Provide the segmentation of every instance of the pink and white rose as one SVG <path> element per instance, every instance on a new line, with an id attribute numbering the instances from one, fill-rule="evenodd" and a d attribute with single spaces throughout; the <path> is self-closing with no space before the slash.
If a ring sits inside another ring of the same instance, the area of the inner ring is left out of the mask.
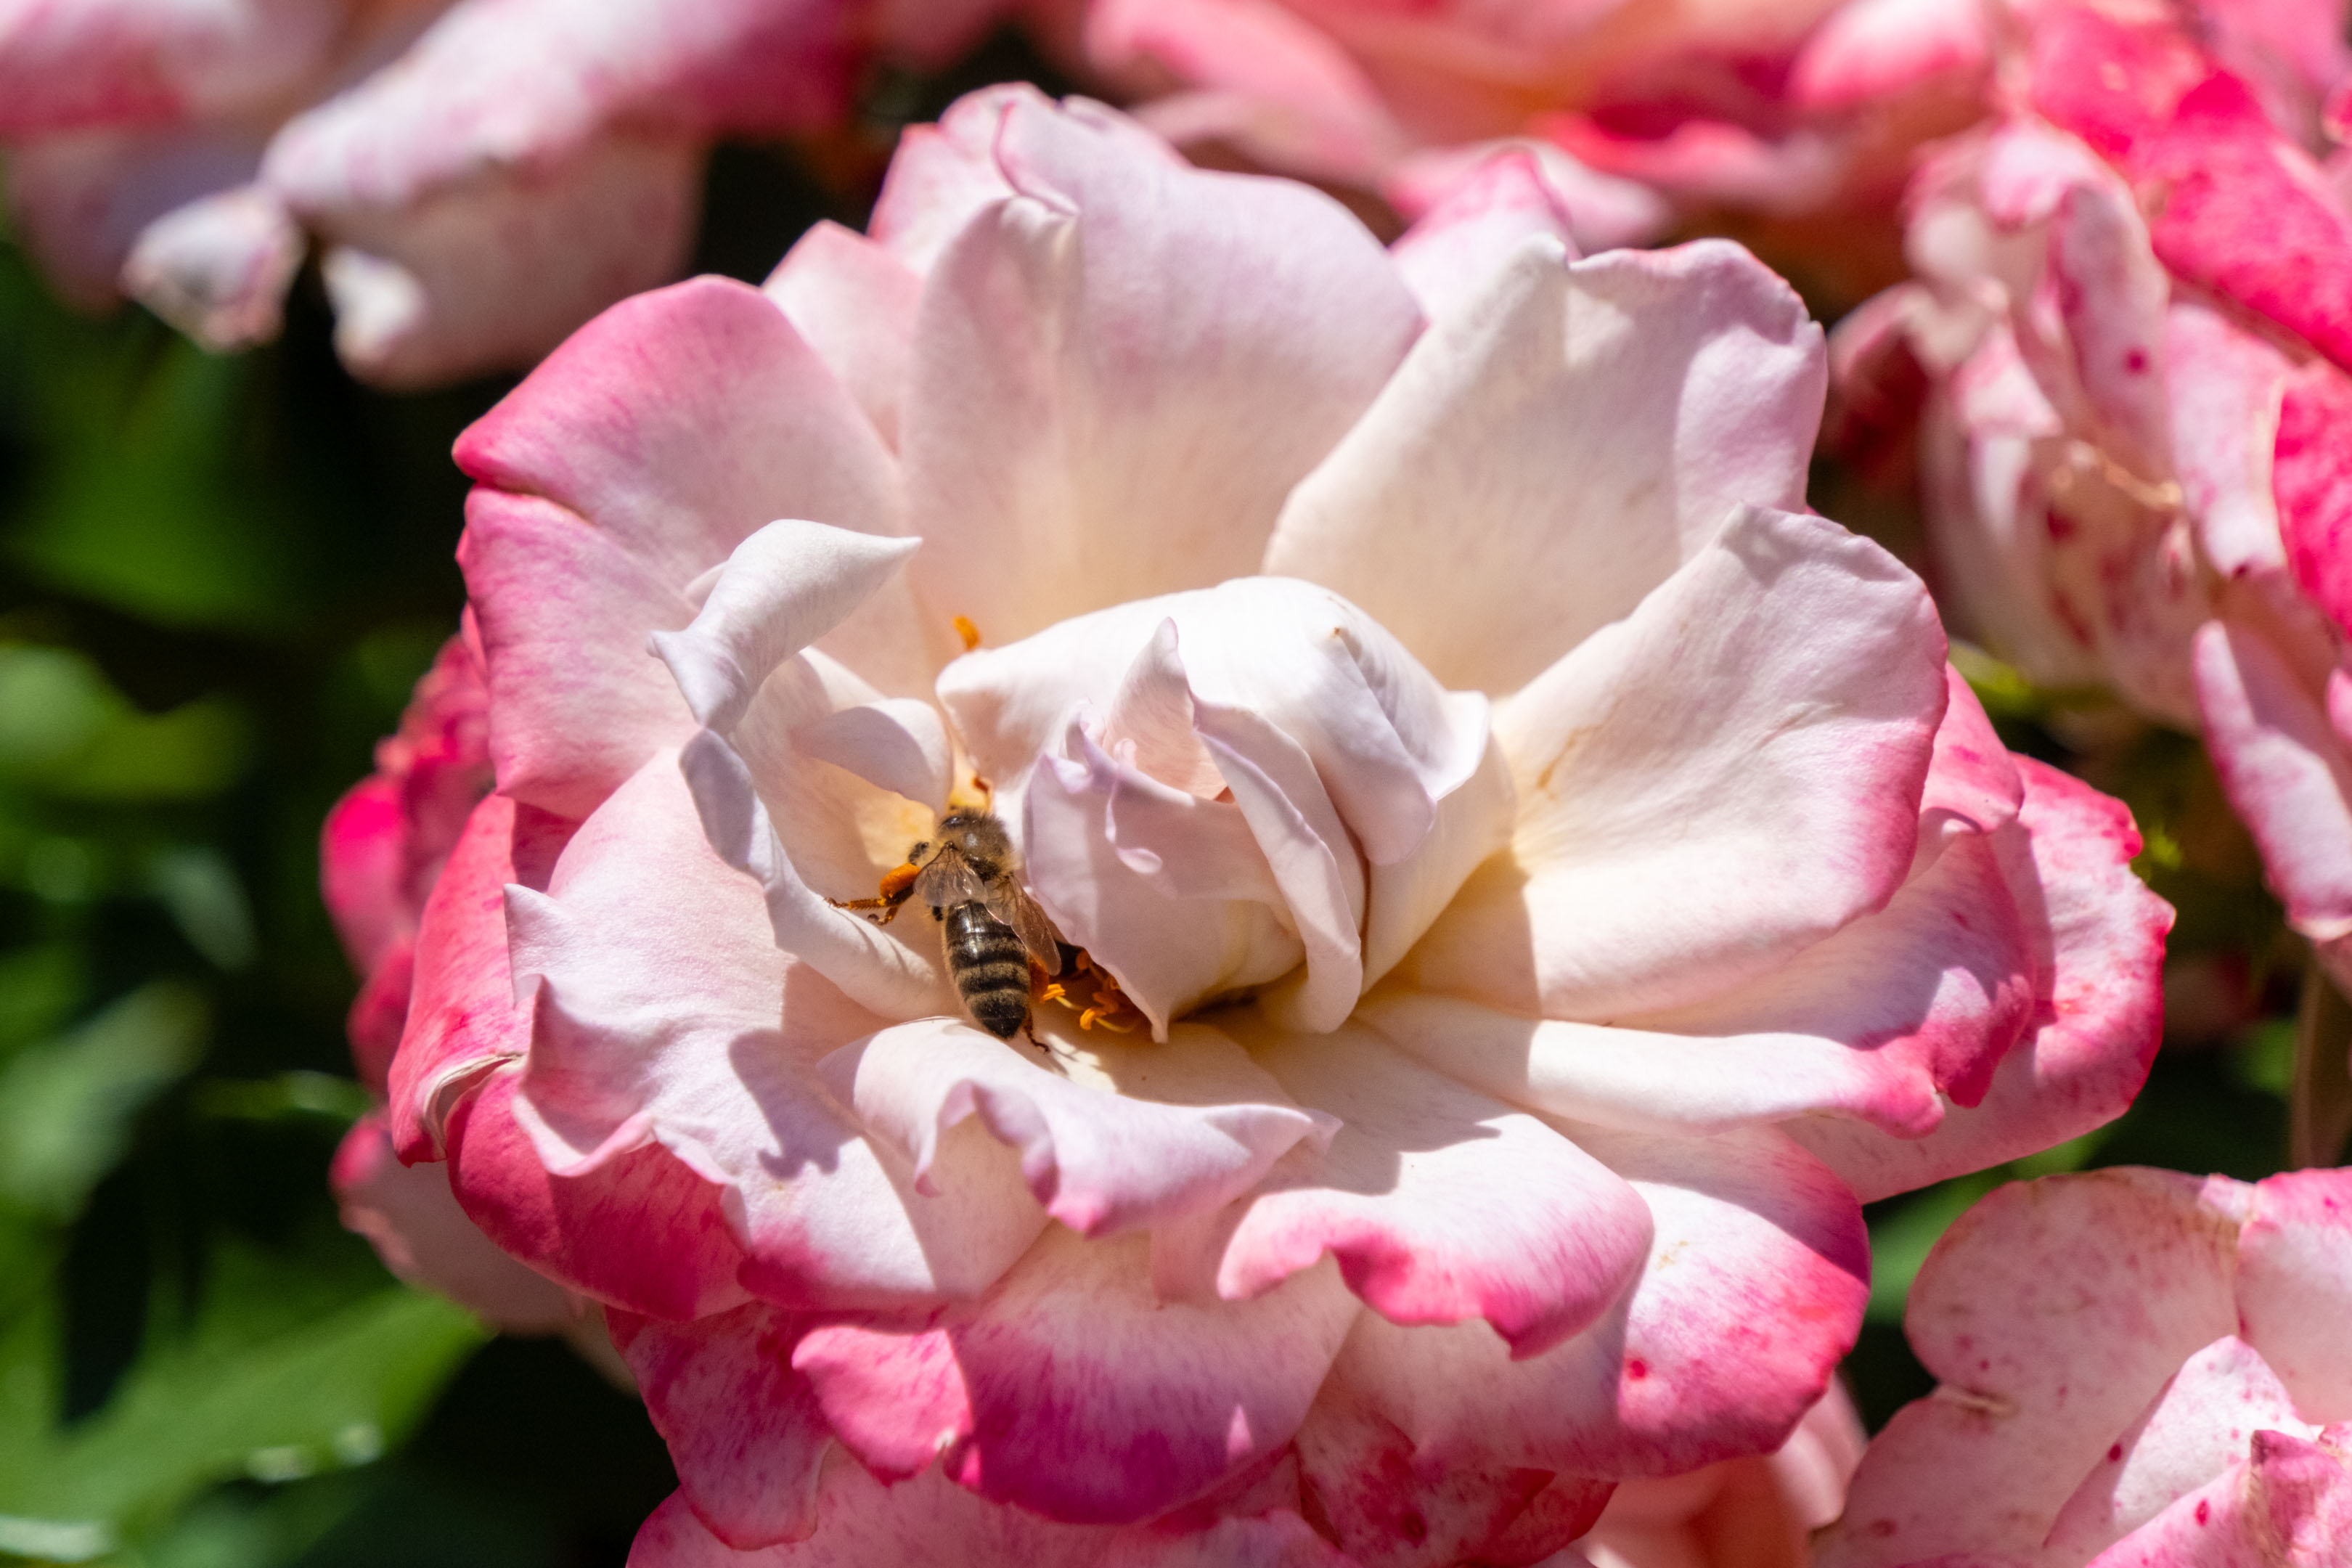
<path id="1" fill-rule="evenodd" d="M 1802 510 L 1827 370 L 1822 337 L 1790 289 L 1730 244 L 1579 258 L 1539 163 L 1506 156 L 1388 251 L 1330 198 L 1288 181 L 1202 172 L 1112 110 L 999 88 L 907 134 L 867 236 L 820 225 L 759 289 L 706 278 L 622 303 L 572 339 L 458 444 L 475 489 L 462 547 L 498 787 L 473 811 L 424 908 L 390 1103 L 401 1158 L 444 1162 L 466 1212 L 512 1255 L 607 1308 L 682 1483 L 638 1540 L 639 1563 L 1531 1563 L 1588 1532 L 1615 1483 L 1773 1451 L 1822 1395 L 1867 1294 L 1862 1202 L 2052 1145 L 2119 1112 L 2151 1059 L 2165 909 L 2126 868 L 2138 840 L 2116 802 L 2003 749 L 1961 682 L 1920 582 L 1878 548 Z M 1025 852 L 1028 888 L 1147 1026 L 1109 1035 L 1041 1000 L 1042 1051 L 965 1022 L 919 910 L 881 929 L 827 902 L 868 895 L 976 769 Z"/>
<path id="2" fill-rule="evenodd" d="M 1912 1291 L 1906 1323 L 1913 1347 L 1941 1386 L 1898 1413 L 1871 1445 L 1851 1486 L 1845 1515 L 1817 1552 L 1818 1568 L 2334 1568 L 2352 1555 L 2352 1174 L 2313 1169 L 2252 1184 L 2142 1169 L 2119 1169 L 2006 1186 L 1964 1215 L 1932 1252 Z"/>
<path id="3" fill-rule="evenodd" d="M 0 0 L 0 134 L 19 232 L 67 296 L 95 306 L 127 292 L 211 347 L 233 348 L 275 336 L 293 274 L 316 243 L 344 362 L 366 380 L 404 387 L 530 363 L 600 308 L 677 274 L 697 223 L 703 152 L 719 134 L 776 135 L 822 128 L 844 111 L 859 11 L 836 0 Z"/>
<path id="4" fill-rule="evenodd" d="M 1848 403 L 1868 414 L 1903 377 L 1925 377 L 1919 442 L 1923 508 L 1948 601 L 1966 627 L 2040 683 L 2107 686 L 2148 718 L 2202 732 L 2231 801 L 2250 827 L 2293 927 L 2311 939 L 2340 984 L 2352 984 L 2352 213 L 2337 174 L 2311 159 L 2263 107 L 2284 99 L 2226 70 L 2166 20 L 2124 21 L 2085 5 L 2044 5 L 2017 59 L 2021 99 L 1997 124 L 1937 153 L 1913 193 L 1909 247 L 1919 279 L 1874 300 L 1842 326 L 1834 351 Z"/>

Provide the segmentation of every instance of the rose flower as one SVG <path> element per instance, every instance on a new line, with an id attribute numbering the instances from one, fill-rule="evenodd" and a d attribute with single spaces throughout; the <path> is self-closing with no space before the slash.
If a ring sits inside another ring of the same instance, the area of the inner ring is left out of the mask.
<path id="1" fill-rule="evenodd" d="M 1926 386 L 1918 444 L 1923 511 L 1948 599 L 1966 627 L 2041 684 L 2108 687 L 2147 718 L 2202 732 L 2230 800 L 2248 825 L 2292 926 L 2311 939 L 2340 984 L 2352 984 L 2352 688 L 2345 631 L 2352 623 L 2352 497 L 2344 460 L 2352 425 L 2352 210 L 2331 180 L 2264 111 L 2264 97 L 2160 20 L 2130 25 L 2082 6 L 2043 7 L 2017 62 L 2024 96 L 1996 126 L 1937 153 L 1914 190 L 1910 247 L 1920 279 L 1873 301 L 1839 328 L 1841 389 L 1862 422 L 1898 417 L 1904 382 Z"/>
<path id="2" fill-rule="evenodd" d="M 2352 1552 L 2352 1170 L 2302 1170 L 2253 1184 L 2122 1167 L 2009 1186 L 1980 1202 L 1943 1237 L 1915 1281 L 1906 1320 L 1912 1346 L 1942 1385 L 1898 1413 L 1870 1447 L 1852 1484 L 1846 1513 L 1816 1554 L 1821 1568 L 2338 1568 Z"/>
<path id="3" fill-rule="evenodd" d="M 905 138 L 867 236 L 820 225 L 761 289 L 705 279 L 624 302 L 582 331 L 458 444 L 475 489 L 461 546 L 495 776 L 425 903 L 389 1108 L 401 1158 L 445 1162 L 459 1203 L 501 1247 L 606 1308 L 681 1480 L 638 1541 L 641 1563 L 1353 1562 L 1530 1563 L 1586 1532 L 1614 1484 L 1776 1449 L 1818 1398 L 1859 1327 L 1868 1267 L 1859 1203 L 2045 1147 L 2116 1115 L 2147 1070 L 2167 910 L 2126 869 L 2138 840 L 2116 802 L 2003 749 L 1961 683 L 1921 584 L 1882 550 L 1801 509 L 1827 371 L 1821 335 L 1790 289 L 1730 244 L 1577 258 L 1535 163 L 1507 156 L 1388 252 L 1333 200 L 1291 182 L 1197 171 L 1113 110 L 1010 87 L 977 94 Z M 1026 891 L 1053 929 L 1011 1038 L 974 1024 L 944 961 L 943 930 L 1020 953 L 966 909 L 998 883 Z M 915 843 L 968 845 L 985 807 L 1018 848 L 874 920 Z"/>
<path id="4" fill-rule="evenodd" d="M 839 0 L 0 0 L 0 135 L 19 233 L 67 297 L 94 306 L 127 292 L 212 348 L 237 347 L 277 335 L 284 294 L 315 236 L 343 361 L 364 380 L 407 387 L 530 363 L 603 306 L 677 275 L 698 217 L 702 154 L 717 134 L 775 135 L 820 128 L 844 110 L 851 38 Z"/>

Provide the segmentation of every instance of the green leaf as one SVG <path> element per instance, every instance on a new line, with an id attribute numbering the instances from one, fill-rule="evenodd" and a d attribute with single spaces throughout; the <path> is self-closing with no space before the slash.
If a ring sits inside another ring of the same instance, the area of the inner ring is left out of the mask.
<path id="1" fill-rule="evenodd" d="M 69 1034 L 24 1050 L 0 1069 L 0 1199 L 54 1220 L 64 1221 L 79 1211 L 92 1187 L 126 1149 L 132 1119 L 153 1096 L 189 1070 L 198 1059 L 206 1024 L 205 1004 L 194 990 L 172 982 L 153 982 L 115 1003 Z"/>
<path id="2" fill-rule="evenodd" d="M 58 1538 L 97 1543 L 92 1556 L 157 1528 L 200 1489 L 228 1478 L 284 1481 L 371 1462 L 407 1434 L 458 1365 L 489 1336 L 465 1310 L 438 1298 L 396 1287 L 259 1342 L 224 1347 L 207 1331 L 150 1352 L 133 1369 L 109 1406 L 50 1447 L 41 1462 L 0 1476 L 0 1515 L 14 1516 L 21 1541 L 47 1527 Z M 8 1549 L 8 1523 L 0 1519 L 0 1549 Z"/>
<path id="3" fill-rule="evenodd" d="M 156 716 L 140 713 L 86 657 L 65 649 L 0 645 L 0 776 L 15 778 L 48 795 L 91 801 L 134 802 L 199 799 L 217 794 L 240 777 L 251 754 L 250 726 L 241 708 L 221 698 L 205 698 Z"/>
<path id="4" fill-rule="evenodd" d="M 48 942 L 0 954 L 0 1058 L 24 1045 L 56 1030 L 84 1004 L 88 984 L 88 964 L 82 950 L 67 942 Z"/>

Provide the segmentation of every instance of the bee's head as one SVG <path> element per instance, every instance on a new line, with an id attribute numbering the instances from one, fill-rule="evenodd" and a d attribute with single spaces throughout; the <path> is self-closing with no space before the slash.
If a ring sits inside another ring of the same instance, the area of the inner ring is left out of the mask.
<path id="1" fill-rule="evenodd" d="M 940 819 L 939 829 L 941 842 L 952 845 L 968 856 L 992 859 L 1003 859 L 1010 847 L 1010 837 L 1003 822 L 990 812 L 960 809 Z"/>

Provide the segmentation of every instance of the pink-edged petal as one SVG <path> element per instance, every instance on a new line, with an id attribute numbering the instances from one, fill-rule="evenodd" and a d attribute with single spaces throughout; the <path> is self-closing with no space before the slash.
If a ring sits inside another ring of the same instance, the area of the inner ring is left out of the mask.
<path id="1" fill-rule="evenodd" d="M 2281 1430 L 2305 1438 L 2316 1436 L 2318 1428 L 2298 1419 L 2292 1399 L 2259 1354 L 2236 1337 L 2224 1337 L 2191 1355 L 2070 1498 L 2052 1527 L 2045 1544 L 2068 1561 L 2087 1562 L 2114 1542 L 2137 1530 L 2181 1497 L 2212 1481 L 2243 1459 L 2256 1430 Z"/>
<path id="2" fill-rule="evenodd" d="M 2200 630 L 2194 646 L 2198 688 L 2210 754 L 2228 796 L 2262 849 L 2266 878 L 2284 900 L 2291 925 L 2316 942 L 2326 942 L 2352 933 L 2352 754 L 2330 724 L 2322 701 L 2259 628 L 2232 620 L 2216 620 Z"/>
<path id="3" fill-rule="evenodd" d="M 1448 1325 L 1483 1318 L 1523 1356 L 1534 1354 L 1584 1329 L 1619 1299 L 1642 1266 L 1650 1240 L 1649 1212 L 1623 1181 L 1536 1117 L 1449 1081 L 1393 1051 L 1368 1030 L 1349 1026 L 1332 1035 L 1304 1036 L 1270 1032 L 1250 1037 L 1255 1058 L 1304 1104 L 1334 1116 L 1340 1128 L 1328 1149 L 1300 1148 L 1287 1156 L 1248 1199 L 1155 1238 L 1154 1273 L 1163 1283 L 1211 1284 L 1224 1300 L 1251 1300 L 1330 1255 L 1351 1289 L 1393 1323 Z"/>
<path id="4" fill-rule="evenodd" d="M 461 0 L 445 10 L 395 61 L 286 126 L 272 151 L 269 176 L 307 205 L 403 207 L 486 175 L 517 173 L 543 180 L 587 153 L 600 130 L 616 121 L 700 133 L 721 126 L 772 133 L 821 125 L 839 102 L 835 16 L 821 0 L 716 0 L 688 8 L 576 0 Z"/>
<path id="5" fill-rule="evenodd" d="M 2282 395 L 2292 366 L 2278 349 L 2204 304 L 2183 300 L 2172 306 L 2167 321 L 2166 357 L 2172 446 L 2185 506 L 2195 522 L 2200 550 L 2216 571 L 2228 577 L 2283 574 L 2287 564 L 2273 489 Z M 2320 460 L 2287 481 L 2299 500 L 2326 494 L 2328 449 L 2314 447 L 2307 455 Z"/>
<path id="6" fill-rule="evenodd" d="M 485 1072 L 520 1058 L 529 1047 L 530 1013 L 516 1004 L 505 921 L 504 887 L 512 881 L 541 886 L 574 825 L 496 795 L 480 802 L 468 819 L 421 913 L 414 961 L 415 979 L 399 1050 L 388 1074 L 389 1118 L 395 1145 L 405 1161 L 438 1159 L 442 1153 L 444 1123 L 457 1097 Z"/>
<path id="7" fill-rule="evenodd" d="M 2352 1470 L 2347 1470 L 2340 1447 L 2269 1429 L 2252 1434 L 2246 1462 L 2178 1500 L 2150 1523 L 2095 1558 L 2090 1568 L 2238 1568 L 2242 1564 L 2278 1564 L 2282 1568 L 2326 1568 L 2341 1560 L 2346 1541 L 2352 1540 Z"/>
<path id="8" fill-rule="evenodd" d="M 1433 210 L 1483 164 L 1501 153 L 1516 153 L 1534 158 L 1547 184 L 1564 195 L 1570 221 L 1569 242 L 1584 254 L 1654 244 L 1672 228 L 1675 214 L 1667 199 L 1647 185 L 1597 170 L 1549 142 L 1527 137 L 1423 149 L 1402 159 L 1381 182 L 1381 194 L 1398 212 L 1415 218 Z"/>
<path id="9" fill-rule="evenodd" d="M 336 347 L 346 366 L 363 380 L 394 389 L 415 389 L 493 370 L 527 368 L 598 310 L 676 277 L 687 258 L 694 229 L 699 148 L 674 136 L 627 134 L 601 138 L 580 157 L 542 176 L 493 177 L 457 187 L 418 207 L 385 209 L 324 205 L 301 192 L 272 187 L 331 247 L 321 263 L 321 278 L 337 315 Z"/>
<path id="10" fill-rule="evenodd" d="M 2208 1201 L 2198 1179 L 2172 1173 L 2119 1170 L 2007 1186 L 1975 1205 L 1938 1242 L 1913 1286 L 1906 1325 L 1915 1352 L 1945 1389 L 1900 1410 L 1874 1442 L 1850 1490 L 1846 1514 L 1820 1557 L 1824 1568 L 1928 1562 L 1942 1553 L 2032 1554 L 2071 1495 L 2189 1355 L 2235 1330 L 2229 1268 L 2236 1230 L 2226 1193 Z M 1998 1506 L 1953 1507 L 1954 1499 L 1988 1500 Z"/>
<path id="11" fill-rule="evenodd" d="M 1883 910 L 1858 920 L 1763 977 L 1724 994 L 1668 1013 L 1627 1017 L 1611 1025 L 1521 1018 L 1457 998 L 1392 991 L 1367 998 L 1363 1018 L 1430 1065 L 1508 1100 L 1569 1116 L 1630 1129 L 1698 1132 L 1824 1112 L 1843 1113 L 1897 1138 L 1920 1138 L 1943 1121 L 1948 1102 L 1972 1106 L 1983 1100 L 1998 1064 L 2036 1016 L 2036 952 L 1993 851 L 1979 840 L 1955 844 Z"/>
<path id="12" fill-rule="evenodd" d="M 2024 799 L 2024 784 L 2016 761 L 1993 728 L 1979 699 L 1957 669 L 1947 665 L 1948 704 L 1935 740 L 1929 773 L 1924 788 L 1921 811 L 1921 848 L 1923 857 L 1967 837 L 1991 833 L 2015 818 Z"/>
<path id="13" fill-rule="evenodd" d="M 441 1164 L 402 1165 L 397 1159 L 381 1113 L 372 1113 L 354 1125 L 336 1151 L 330 1175 L 345 1227 L 367 1237 L 391 1272 L 405 1281 L 446 1296 L 495 1325 L 510 1331 L 541 1331 L 562 1326 L 575 1317 L 574 1300 L 563 1289 L 503 1253 L 468 1219 L 451 1194 L 448 1169 Z"/>
<path id="14" fill-rule="evenodd" d="M 611 1318 L 614 1342 L 629 1365 L 652 1421 L 664 1438 L 679 1476 L 680 1492 L 700 1523 L 737 1552 L 807 1538 L 817 1525 L 819 1476 L 832 1438 L 811 1386 L 789 1363 L 801 1322 L 758 1303 L 683 1323 L 669 1323 L 619 1312 Z"/>
<path id="15" fill-rule="evenodd" d="M 518 1074 L 506 1068 L 468 1082 L 447 1116 L 445 1132 L 451 1187 L 467 1215 L 501 1249 L 570 1289 L 626 1310 L 671 1321 L 688 1320 L 731 1309 L 749 1299 L 738 1278 L 746 1255 L 725 1220 L 721 1189 L 693 1172 L 663 1147 L 650 1143 L 610 1160 L 583 1177 L 559 1177 L 549 1173 L 514 1111 Z"/>
<path id="16" fill-rule="evenodd" d="M 2272 490 L 2276 503 L 2276 525 L 2296 583 L 2339 627 L 2352 633 L 2352 469 L 2344 452 L 2347 432 L 2352 432 L 2352 379 L 2330 365 L 2310 365 L 2288 378 L 2277 411 Z"/>
<path id="17" fill-rule="evenodd" d="M 468 498 L 467 528 L 458 551 L 481 640 L 491 697 L 489 748 L 502 795 L 570 817 L 583 817 L 662 747 L 681 744 L 693 732 L 694 720 L 675 682 L 646 651 L 648 634 L 686 627 L 694 613 L 677 587 L 610 533 L 547 499 L 482 488 Z"/>
<path id="18" fill-rule="evenodd" d="M 1021 1170 L 1036 1199 L 1055 1219 L 1087 1236 L 1102 1236 L 1213 1210 L 1248 1192 L 1283 1154 L 1303 1142 L 1326 1142 L 1335 1127 L 1330 1118 L 1294 1106 L 1283 1089 L 1227 1037 L 1203 1026 L 1180 1026 L 1166 1043 L 1087 1043 L 1085 1084 L 1039 1065 L 1024 1047 L 994 1039 L 961 1020 L 936 1019 L 889 1027 L 844 1047 L 823 1063 L 823 1079 L 872 1134 L 910 1161 L 918 1191 L 948 1194 L 959 1175 L 938 1168 L 938 1152 L 954 1129 L 972 1118 L 1020 1156 Z"/>
<path id="19" fill-rule="evenodd" d="M 909 944 L 857 916 L 832 906 L 813 889 L 785 850 L 745 759 L 713 732 L 703 731 L 688 743 L 679 763 L 709 845 L 727 865 L 751 877 L 764 892 L 770 931 L 776 948 L 807 964 L 862 1006 L 884 1017 L 916 1017 L 951 1011 L 956 1004 L 938 960 L 919 955 Z M 864 889 L 845 889 L 842 896 L 870 896 Z"/>
<path id="20" fill-rule="evenodd" d="M 868 421 L 772 301 L 744 284 L 702 278 L 622 302 L 580 331 L 457 442 L 457 463 L 481 484 L 551 500 L 583 517 L 671 588 L 681 590 L 760 527 L 778 518 L 802 518 L 870 533 L 897 533 L 900 514 L 891 461 Z"/>
<path id="21" fill-rule="evenodd" d="M 1636 1137 L 1578 1129 L 1576 1141 L 1633 1185 L 1652 1211 L 1655 1235 L 1641 1278 L 1597 1323 L 1560 1346 L 1520 1361 L 1486 1324 L 1405 1329 L 1370 1313 L 1360 1317 L 1333 1373 L 1327 1398 L 1370 1410 L 1411 1445 L 1414 1464 L 1482 1470 L 1520 1467 L 1606 1479 L 1671 1474 L 1778 1447 L 1821 1395 L 1859 1327 L 1869 1266 L 1858 1205 L 1834 1176 L 1788 1140 L 1767 1129 L 1703 1139 Z M 1299 1438 L 1310 1486 L 1344 1488 L 1350 1442 L 1321 1457 L 1313 1421 Z"/>
<path id="22" fill-rule="evenodd" d="M 947 1308 L 923 1324 L 845 1323 L 814 1329 L 802 1342 L 793 1364 L 811 1378 L 835 1434 L 869 1466 L 884 1475 L 906 1476 L 937 1464 L 947 1477 L 987 1498 L 1071 1522 L 1129 1522 L 1189 1500 L 1290 1442 L 1358 1308 L 1329 1270 L 1304 1274 L 1251 1302 L 1158 1302 L 1149 1286 L 1148 1243 L 1141 1236 L 1088 1241 L 1057 1226 L 979 1303 Z"/>
<path id="23" fill-rule="evenodd" d="M 1839 110 L 1866 104 L 1913 89 L 1937 75 L 1970 73 L 1985 68 L 1993 47 L 1987 14 L 1974 0 L 1853 0 L 1834 7 L 1806 40 L 1790 68 L 1786 92 L 1795 104 L 1815 110 Z"/>
<path id="24" fill-rule="evenodd" d="M 1395 973 L 1416 989 L 1470 997 L 1536 1016 L 1593 1019 L 1687 1004 L 1758 976 L 1891 898 L 1914 860 L 1922 790 L 1946 700 L 1943 635 L 1919 581 L 1878 548 L 1821 519 L 1748 509 L 1627 618 L 1591 637 L 1497 711 L 1496 731 L 1517 775 L 1520 808 L 1512 852 L 1483 866 Z"/>
<path id="25" fill-rule="evenodd" d="M 877 242 L 829 220 L 822 220 L 802 235 L 761 287 L 867 414 L 886 445 L 895 447 L 921 280 L 916 271 Z"/>
<path id="26" fill-rule="evenodd" d="M 1390 250 L 1425 314 L 1435 320 L 1471 304 L 1527 239 L 1541 236 L 1559 241 L 1569 260 L 1579 257 L 1564 194 L 1547 180 L 1544 162 L 1525 147 L 1507 147 L 1476 167 L 1424 214 Z"/>
<path id="27" fill-rule="evenodd" d="M 1711 540 L 1738 503 L 1799 508 L 1825 391 L 1826 362 L 1821 333 L 1792 290 L 1735 245 L 1709 240 L 1664 252 L 1616 252 L 1570 263 L 1559 244 L 1528 239 L 1474 300 L 1433 325 L 1369 412 L 1292 496 L 1266 551 L 1265 570 L 1326 583 L 1394 632 L 1444 684 L 1504 693 L 1524 684 L 1602 625 L 1617 620 Z"/>
<path id="28" fill-rule="evenodd" d="M 654 631 L 650 646 L 667 664 L 698 723 L 724 733 L 740 722 L 761 686 L 775 668 L 842 623 L 877 592 L 920 544 L 915 539 L 876 535 L 806 521 L 785 520 L 769 523 L 734 548 L 692 623 L 681 632 Z"/>
<path id="29" fill-rule="evenodd" d="M 22 0 L 0 16 L 0 138 L 30 138 L 96 126 L 166 123 L 262 102 L 298 85 L 336 40 L 339 8 L 292 0 Z"/>
<path id="30" fill-rule="evenodd" d="M 2242 1333 L 2276 1373 L 2304 1419 L 2322 1424 L 2352 1420 L 2352 1336 L 2345 1333 L 2347 1303 L 2352 1301 L 2352 1171 L 2297 1171 L 2273 1176 L 2256 1186 L 2253 1206 L 2241 1231 L 2237 1289 Z"/>
<path id="31" fill-rule="evenodd" d="M 658 756 L 583 825 L 557 864 L 546 894 L 509 889 L 509 918 L 519 979 L 538 979 L 535 1025 L 516 1112 L 545 1167 L 560 1177 L 586 1176 L 651 1141 L 728 1194 L 729 1217 L 750 1258 L 741 1279 L 760 1295 L 789 1305 L 820 1307 L 923 1300 L 981 1290 L 1024 1250 L 1045 1222 L 1011 1159 L 977 1138 L 946 1143 L 931 1178 L 866 1136 L 866 1127 L 825 1089 L 814 1066 L 829 1052 L 883 1023 L 775 950 L 758 886 L 723 863 L 707 844 L 685 781 L 670 758 Z"/>
<path id="32" fill-rule="evenodd" d="M 900 434 L 914 529 L 930 541 L 911 569 L 919 595 L 943 611 L 967 614 L 993 642 L 1009 642 L 1084 611 L 1253 571 L 1284 497 L 1374 397 L 1420 325 L 1409 290 L 1369 232 L 1328 197 L 1290 183 L 1190 170 L 1138 144 L 1143 134 L 1107 110 L 1011 92 L 1001 98 L 992 156 L 1018 194 L 982 208 L 940 256 L 924 290 Z"/>
<path id="33" fill-rule="evenodd" d="M 147 226 L 123 263 L 122 289 L 211 351 L 224 352 L 275 339 L 282 324 L 284 298 L 308 247 L 301 230 L 276 197 L 259 185 L 247 185 L 193 201 Z"/>
<path id="34" fill-rule="evenodd" d="M 1213 136 L 1244 148 L 1264 165 L 1363 184 L 1402 149 L 1404 134 L 1372 79 L 1335 38 L 1295 9 L 1265 0 L 1109 0 L 1087 10 L 1085 40 L 1089 58 L 1107 68 L 1132 70 L 1147 60 L 1183 82 L 1191 91 L 1158 100 L 1142 110 L 1146 121 L 1180 142 Z"/>
<path id="35" fill-rule="evenodd" d="M 2034 953 L 2035 1010 L 2032 1026 L 2000 1060 L 1979 1104 L 1951 1106 L 1927 1136 L 1902 1140 L 1848 1120 L 1812 1118 L 1787 1123 L 1789 1133 L 1828 1163 L 1867 1202 L 2053 1146 L 2110 1121 L 2127 1107 L 2144 1081 L 2160 1040 L 2162 944 L 2173 913 L 2129 868 L 2141 842 L 2123 805 L 2043 764 L 2021 758 L 2015 763 L 2026 790 L 2017 822 L 1989 838 Z"/>

